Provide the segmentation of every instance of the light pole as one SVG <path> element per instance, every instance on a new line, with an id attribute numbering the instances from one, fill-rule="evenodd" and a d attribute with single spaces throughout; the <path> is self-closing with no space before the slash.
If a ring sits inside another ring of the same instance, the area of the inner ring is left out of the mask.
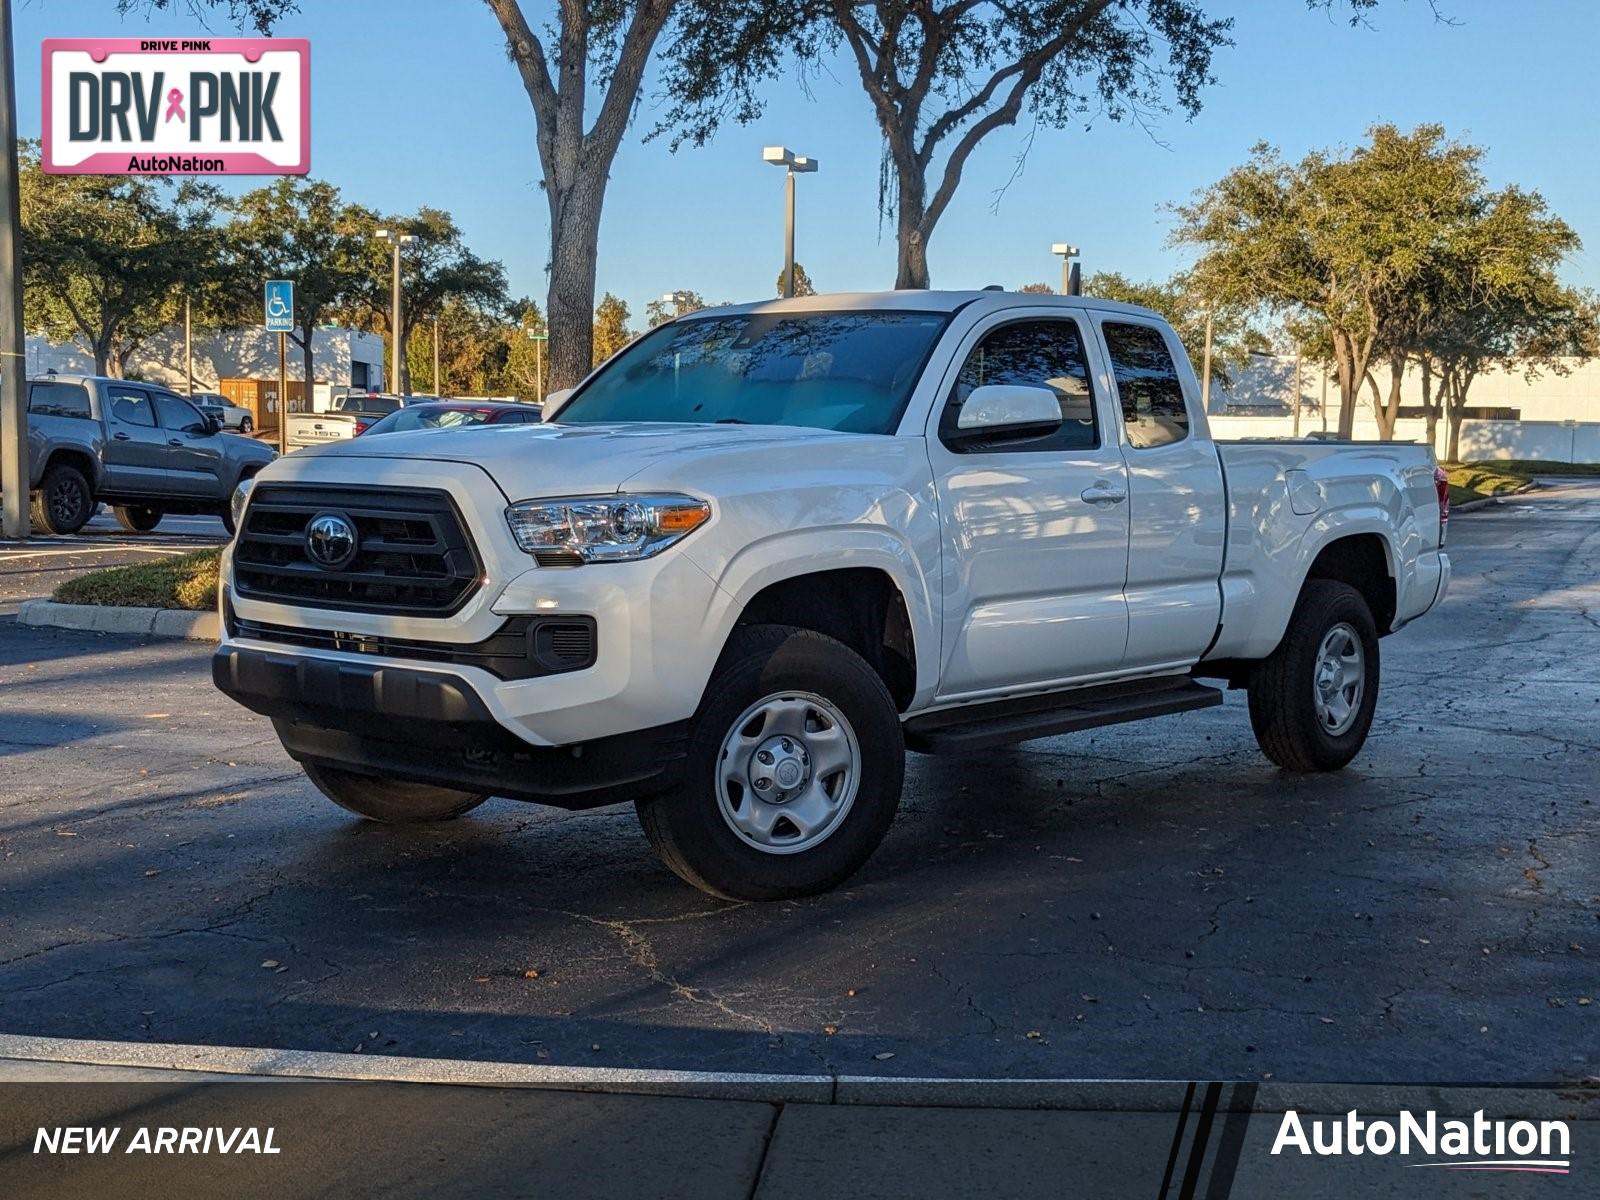
<path id="1" fill-rule="evenodd" d="M 684 316 L 684 307 L 689 299 L 689 294 L 685 291 L 674 291 L 665 294 L 661 297 L 662 303 L 672 305 L 674 310 L 674 316 Z"/>
<path id="2" fill-rule="evenodd" d="M 0 531 L 6 538 L 25 539 L 29 533 L 28 492 L 29 477 L 26 408 L 26 367 L 21 284 L 18 245 L 20 238 L 20 215 L 11 8 L 10 0 L 0 0 L 0 490 Z"/>
<path id="3" fill-rule="evenodd" d="M 1212 361 L 1214 318 L 1214 311 L 1207 309 L 1206 316 L 1203 356 L 1203 370 L 1201 386 L 1202 411 L 1209 415 L 1210 411 L 1209 405 L 1212 370 Z"/>
<path id="4" fill-rule="evenodd" d="M 432 321 L 432 380 L 435 395 L 442 397 L 442 390 L 440 381 L 439 336 L 439 323 L 436 316 Z"/>
<path id="5" fill-rule="evenodd" d="M 399 392 L 401 376 L 402 310 L 401 283 L 401 247 L 415 240 L 415 236 L 384 228 L 376 231 L 375 236 L 378 240 L 389 242 L 392 247 L 391 332 L 391 378 L 388 386 L 394 391 Z"/>
<path id="6" fill-rule="evenodd" d="M 763 147 L 762 157 L 765 162 L 786 168 L 785 262 L 783 296 L 790 299 L 794 296 L 795 278 L 795 174 L 815 172 L 818 166 L 817 159 L 798 155 L 782 146 Z"/>
<path id="7" fill-rule="evenodd" d="M 525 327 L 524 331 L 527 338 L 534 342 L 536 351 L 536 402 L 542 404 L 544 399 L 544 377 L 543 348 L 548 339 L 548 334 L 536 333 L 532 327 Z"/>
<path id="8" fill-rule="evenodd" d="M 1080 252 L 1078 247 L 1064 242 L 1052 243 L 1051 252 L 1062 259 L 1060 293 L 1064 295 L 1077 295 L 1081 293 L 1081 277 L 1080 266 L 1077 260 Z"/>

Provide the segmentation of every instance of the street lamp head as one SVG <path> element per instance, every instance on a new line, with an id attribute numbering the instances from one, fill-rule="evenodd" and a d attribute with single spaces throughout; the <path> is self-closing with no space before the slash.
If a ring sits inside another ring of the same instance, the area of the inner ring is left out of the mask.
<path id="1" fill-rule="evenodd" d="M 763 148 L 762 157 L 765 162 L 775 165 L 789 167 L 794 161 L 794 154 L 783 146 L 768 146 Z"/>
<path id="2" fill-rule="evenodd" d="M 380 228 L 374 234 L 375 238 L 382 240 L 388 240 L 391 235 L 390 231 L 386 228 Z"/>
<path id="3" fill-rule="evenodd" d="M 1074 258 L 1079 256 L 1079 248 L 1068 243 L 1062 242 L 1052 243 L 1051 249 L 1053 254 L 1066 258 Z"/>
<path id="4" fill-rule="evenodd" d="M 812 157 L 802 156 L 795 156 L 790 166 L 791 170 L 798 173 L 815 172 L 818 168 L 818 160 Z"/>

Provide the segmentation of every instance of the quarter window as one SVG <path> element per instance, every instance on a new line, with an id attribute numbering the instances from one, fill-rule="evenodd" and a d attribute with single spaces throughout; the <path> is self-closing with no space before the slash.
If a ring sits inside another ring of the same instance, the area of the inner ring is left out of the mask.
<path id="1" fill-rule="evenodd" d="M 1036 453 L 1095 448 L 1100 442 L 1090 375 L 1080 328 L 1075 320 L 1059 318 L 1009 323 L 987 333 L 963 365 L 940 420 L 940 439 L 957 452 L 1017 452 Z M 987 385 L 1022 385 L 1047 388 L 1057 396 L 1063 425 L 1045 437 L 985 446 L 952 445 L 949 435 L 955 431 L 961 406 L 975 388 Z"/>
<path id="2" fill-rule="evenodd" d="M 1128 443 L 1135 448 L 1151 448 L 1182 441 L 1189 433 L 1189 418 L 1176 366 L 1161 331 L 1155 326 L 1107 321 L 1102 327 L 1120 400 Z"/>

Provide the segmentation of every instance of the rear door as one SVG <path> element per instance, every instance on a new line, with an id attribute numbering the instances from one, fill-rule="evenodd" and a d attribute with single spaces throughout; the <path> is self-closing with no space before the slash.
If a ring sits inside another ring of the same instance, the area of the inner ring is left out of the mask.
<path id="1" fill-rule="evenodd" d="M 931 417 L 927 440 L 944 529 L 944 653 L 939 696 L 957 698 L 1074 682 L 1116 671 L 1122 661 L 1129 620 L 1123 596 L 1129 533 L 1127 478 L 1110 400 L 1095 382 L 1097 371 L 1081 309 L 1007 310 L 979 323 L 963 338 L 943 400 Z M 950 438 L 961 404 L 976 386 L 1016 383 L 1051 389 L 1060 401 L 1063 424 L 1043 438 L 972 446 Z"/>
<path id="2" fill-rule="evenodd" d="M 101 384 L 107 437 L 104 454 L 105 490 L 120 495 L 157 497 L 180 494 L 167 463 L 167 434 L 158 421 L 154 398 L 145 388 L 129 384 Z"/>
<path id="3" fill-rule="evenodd" d="M 1199 659 L 1216 636 L 1221 610 L 1220 581 L 1227 524 L 1226 494 L 1219 457 L 1200 413 L 1198 384 L 1170 327 L 1154 319 L 1103 311 L 1094 314 L 1116 393 L 1128 480 L 1130 536 L 1126 587 L 1129 627 L 1124 667 L 1133 670 L 1188 666 Z"/>

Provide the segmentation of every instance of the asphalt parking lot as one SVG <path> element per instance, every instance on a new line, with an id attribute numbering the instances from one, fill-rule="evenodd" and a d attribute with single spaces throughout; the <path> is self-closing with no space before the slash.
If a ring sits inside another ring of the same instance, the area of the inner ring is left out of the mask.
<path id="1" fill-rule="evenodd" d="M 1240 694 L 1220 708 L 954 760 L 913 759 L 901 814 L 880 852 L 851 884 L 828 897 L 773 905 L 724 905 L 687 888 L 652 858 L 628 808 L 576 815 L 498 801 L 451 825 L 418 833 L 359 823 L 315 794 L 263 723 L 211 690 L 207 646 L 0 626 L 0 1032 L 613 1066 L 856 1074 L 1341 1081 L 1554 1082 L 1600 1075 L 1600 733 L 1600 485 L 1568 485 L 1452 521 L 1456 582 L 1444 609 L 1384 643 L 1384 691 L 1371 743 L 1347 771 L 1313 779 L 1278 774 L 1255 749 Z"/>

